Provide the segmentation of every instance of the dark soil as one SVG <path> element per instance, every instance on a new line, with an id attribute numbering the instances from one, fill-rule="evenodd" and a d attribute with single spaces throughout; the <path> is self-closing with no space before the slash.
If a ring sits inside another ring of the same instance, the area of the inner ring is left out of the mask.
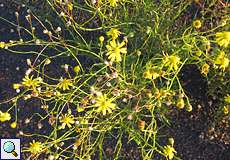
<path id="1" fill-rule="evenodd" d="M 184 67 L 181 73 L 181 79 L 183 83 L 183 86 L 193 100 L 193 111 L 189 113 L 185 111 L 177 111 L 171 115 L 172 124 L 170 128 L 165 128 L 161 130 L 163 135 L 171 135 L 175 140 L 175 148 L 177 152 L 177 156 L 185 160 L 230 160 L 230 129 L 229 125 L 223 122 L 213 128 L 213 111 L 216 108 L 215 101 L 207 96 L 207 91 L 208 85 L 204 77 L 200 73 L 197 67 L 193 65 L 189 65 Z M 2 49 L 0 51 L 0 101 L 7 100 L 17 93 L 12 88 L 12 84 L 20 81 L 28 68 L 26 61 L 27 58 L 35 59 L 36 58 L 29 55 L 22 55 L 10 53 Z M 0 138 L 6 138 L 19 137 L 23 139 L 23 145 L 26 145 L 30 138 L 26 138 L 18 133 L 36 132 L 40 133 L 49 132 L 49 128 L 44 123 L 42 129 L 38 129 L 38 124 L 44 122 L 40 122 L 36 118 L 28 124 L 25 124 L 24 120 L 35 111 L 42 113 L 39 102 L 34 100 L 26 103 L 22 101 L 18 106 L 18 110 L 23 110 L 24 112 L 19 115 L 19 121 L 17 129 L 12 129 L 9 127 L 9 123 L 0 123 Z M 131 160 L 141 160 L 139 151 L 134 144 L 125 144 L 125 148 L 123 150 L 124 159 Z M 63 59 L 58 59 L 53 63 L 49 69 L 52 74 L 58 76 L 63 73 L 59 73 L 60 66 L 64 64 L 74 64 L 70 57 Z M 11 26 L 0 20 L 0 41 L 4 40 L 14 38 L 16 33 L 10 33 Z M 16 6 L 10 6 L 6 4 L 6 1 L 0 0 L 0 4 L 3 2 L 4 6 L 0 8 L 0 16 L 9 18 L 10 19 L 14 19 L 14 10 L 19 8 Z M 108 155 L 112 154 L 113 144 L 108 143 L 104 146 L 109 146 L 104 150 Z M 4 105 L 0 106 L 1 110 L 10 106 Z"/>

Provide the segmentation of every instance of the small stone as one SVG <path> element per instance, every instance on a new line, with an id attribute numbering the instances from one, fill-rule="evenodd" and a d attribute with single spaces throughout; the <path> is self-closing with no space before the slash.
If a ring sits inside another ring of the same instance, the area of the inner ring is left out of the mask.
<path id="1" fill-rule="evenodd" d="M 197 106 L 198 109 L 201 109 L 202 107 L 199 103 Z"/>
<path id="2" fill-rule="evenodd" d="M 202 132 L 199 136 L 200 139 L 204 139 L 204 133 Z"/>

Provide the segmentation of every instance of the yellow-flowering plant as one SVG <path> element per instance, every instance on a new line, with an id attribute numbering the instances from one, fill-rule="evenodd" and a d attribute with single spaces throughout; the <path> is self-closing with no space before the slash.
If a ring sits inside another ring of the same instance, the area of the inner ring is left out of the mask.
<path id="1" fill-rule="evenodd" d="M 0 121 L 2 122 L 9 121 L 11 119 L 11 115 L 7 112 L 4 112 L 0 111 Z"/>

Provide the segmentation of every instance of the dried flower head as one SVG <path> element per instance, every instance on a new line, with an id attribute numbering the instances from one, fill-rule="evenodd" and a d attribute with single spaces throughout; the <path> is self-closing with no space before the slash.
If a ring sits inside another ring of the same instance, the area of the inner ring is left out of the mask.
<path id="1" fill-rule="evenodd" d="M 207 75 L 209 71 L 210 66 L 206 63 L 202 65 L 201 72 L 202 74 Z"/>
<path id="2" fill-rule="evenodd" d="M 138 127 L 142 132 L 145 128 L 145 121 L 143 120 L 139 120 L 138 123 Z"/>

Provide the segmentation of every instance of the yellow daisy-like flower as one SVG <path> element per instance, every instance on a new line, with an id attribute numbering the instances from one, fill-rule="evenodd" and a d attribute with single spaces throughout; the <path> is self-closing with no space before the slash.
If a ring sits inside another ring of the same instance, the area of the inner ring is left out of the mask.
<path id="1" fill-rule="evenodd" d="M 11 115 L 7 112 L 1 112 L 0 110 L 0 121 L 2 122 L 9 121 L 11 119 Z"/>
<path id="2" fill-rule="evenodd" d="M 214 62 L 214 64 L 220 66 L 218 67 L 224 71 L 226 67 L 227 68 L 229 64 L 229 59 L 226 57 L 225 52 L 221 51 L 219 55 L 217 57 Z"/>
<path id="3" fill-rule="evenodd" d="M 57 88 L 64 90 L 62 91 L 69 90 L 72 85 L 73 87 L 73 83 L 71 79 L 63 79 L 61 78 L 59 83 L 57 84 Z"/>
<path id="4" fill-rule="evenodd" d="M 106 115 L 106 112 L 111 113 L 112 113 L 113 110 L 116 109 L 116 104 L 111 102 L 113 102 L 113 99 L 110 99 L 106 97 L 108 96 L 104 94 L 102 95 L 97 97 L 96 100 L 95 106 L 98 107 L 96 111 L 97 113 L 101 113 L 101 111 L 103 115 Z"/>
<path id="5" fill-rule="evenodd" d="M 225 102 L 230 104 L 230 95 L 229 94 L 223 98 L 225 99 L 224 100 Z"/>
<path id="6" fill-rule="evenodd" d="M 29 143 L 30 147 L 29 145 L 29 151 L 33 154 L 37 154 L 41 152 L 42 152 L 42 151 L 44 147 L 44 146 L 41 142 L 37 142 L 33 140 L 33 141 Z"/>
<path id="7" fill-rule="evenodd" d="M 223 108 L 223 112 L 226 116 L 229 112 L 229 110 L 227 106 L 224 106 Z"/>
<path id="8" fill-rule="evenodd" d="M 5 43 L 6 42 L 0 42 L 0 48 L 4 48 L 6 46 Z"/>
<path id="9" fill-rule="evenodd" d="M 148 69 L 150 70 L 146 70 L 144 73 L 144 78 L 148 79 L 152 79 L 153 80 L 159 77 L 160 75 L 153 69 Z"/>
<path id="10" fill-rule="evenodd" d="M 177 70 L 178 68 L 178 66 L 180 62 L 180 58 L 177 56 L 173 55 L 169 56 L 168 55 L 164 57 L 163 62 L 166 67 L 169 67 L 169 70 L 173 70 L 171 69 Z"/>
<path id="11" fill-rule="evenodd" d="M 108 0 L 110 4 L 110 6 L 115 7 L 116 7 L 119 0 Z"/>
<path id="12" fill-rule="evenodd" d="M 224 47 L 228 47 L 228 46 L 230 42 L 230 32 L 226 31 L 222 31 L 224 32 L 217 32 L 216 35 L 216 41 L 219 45 Z"/>
<path id="13" fill-rule="evenodd" d="M 194 21 L 193 22 L 193 27 L 197 29 L 201 28 L 202 24 L 200 20 L 196 20 Z"/>
<path id="14" fill-rule="evenodd" d="M 42 82 L 42 78 L 41 77 L 33 78 L 33 74 L 31 77 L 27 76 L 24 77 L 22 81 L 22 85 L 26 87 L 35 89 L 36 87 L 40 86 L 41 82 Z"/>
<path id="15" fill-rule="evenodd" d="M 62 123 L 62 127 L 60 128 L 64 129 L 66 125 L 70 128 L 72 127 L 72 123 L 73 125 L 75 121 L 74 120 L 74 116 L 70 114 L 65 114 L 64 116 L 63 114 L 60 120 L 60 123 Z"/>
<path id="16" fill-rule="evenodd" d="M 202 74 L 207 75 L 209 71 L 210 66 L 206 63 L 203 65 L 202 64 L 201 72 Z"/>
<path id="17" fill-rule="evenodd" d="M 166 147 L 165 145 L 163 151 L 165 155 L 169 160 L 173 159 L 175 153 L 177 153 L 175 149 L 170 145 L 166 145 Z"/>
<path id="18" fill-rule="evenodd" d="M 122 60 L 121 55 L 122 52 L 124 54 L 127 53 L 127 48 L 123 46 L 125 46 L 125 42 L 119 43 L 118 41 L 117 44 L 115 40 L 113 40 L 107 45 L 106 46 L 106 47 L 108 51 L 106 55 L 107 55 L 109 60 L 112 62 L 117 61 L 115 62 L 120 62 Z"/>
<path id="19" fill-rule="evenodd" d="M 121 33 L 118 29 L 114 28 L 111 28 L 107 33 L 107 35 L 112 37 L 113 40 L 117 39 L 120 35 Z"/>

